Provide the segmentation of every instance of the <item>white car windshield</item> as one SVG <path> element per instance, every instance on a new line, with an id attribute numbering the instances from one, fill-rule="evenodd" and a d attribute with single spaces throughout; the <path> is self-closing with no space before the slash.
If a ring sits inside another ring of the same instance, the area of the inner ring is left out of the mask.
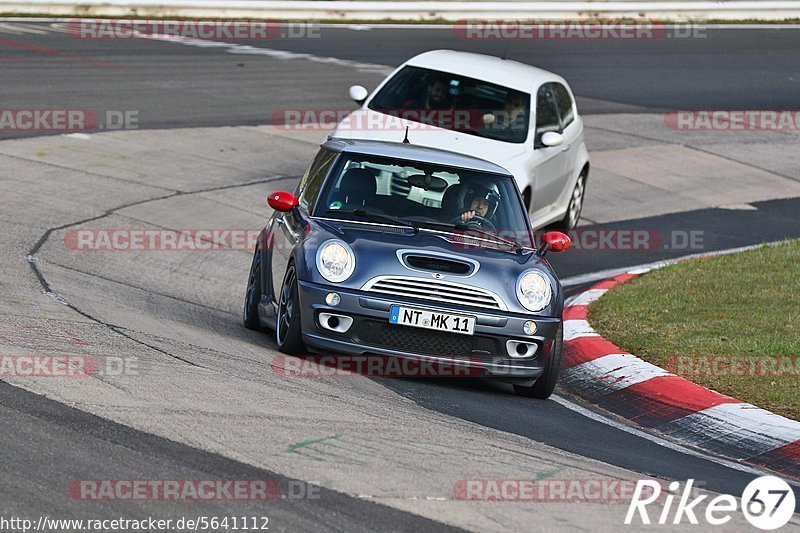
<path id="1" fill-rule="evenodd" d="M 386 83 L 369 103 L 370 109 L 409 120 L 478 136 L 514 143 L 523 143 L 527 139 L 530 126 L 530 94 L 484 81 L 449 73 L 416 67 L 407 66 Z"/>
<path id="2" fill-rule="evenodd" d="M 451 232 L 459 232 L 472 229 L 486 237 L 498 237 L 526 247 L 533 247 L 531 231 L 527 224 L 520 198 L 512 177 L 503 175 L 449 167 L 427 163 L 407 161 L 360 154 L 347 154 L 335 175 L 330 177 L 315 212 L 329 218 L 407 225 L 419 228 Z"/>

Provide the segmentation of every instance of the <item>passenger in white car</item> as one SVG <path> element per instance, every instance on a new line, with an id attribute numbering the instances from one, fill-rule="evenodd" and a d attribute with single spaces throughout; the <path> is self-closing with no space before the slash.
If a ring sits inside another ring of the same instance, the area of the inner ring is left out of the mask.
<path id="1" fill-rule="evenodd" d="M 528 128 L 527 117 L 525 112 L 526 106 L 525 96 L 521 94 L 510 94 L 506 100 L 504 105 L 504 109 L 493 113 L 488 113 L 483 116 L 484 125 L 493 129 L 508 129 L 519 130 Z"/>

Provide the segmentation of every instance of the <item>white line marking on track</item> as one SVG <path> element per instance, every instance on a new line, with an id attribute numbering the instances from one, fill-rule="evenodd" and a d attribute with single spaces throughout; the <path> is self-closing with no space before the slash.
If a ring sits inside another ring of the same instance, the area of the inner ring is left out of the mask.
<path id="1" fill-rule="evenodd" d="M 619 275 L 625 273 L 641 273 L 658 268 L 679 262 L 696 258 L 724 255 L 746 251 L 762 247 L 777 244 L 776 243 L 764 243 L 722 250 L 705 252 L 683 256 L 677 258 L 638 265 L 616 268 L 564 278 L 561 282 L 562 287 L 568 287 L 590 283 Z"/>
<path id="2" fill-rule="evenodd" d="M 66 23 L 51 23 L 50 26 L 50 31 L 62 33 L 68 33 L 69 31 L 67 27 Z"/>
<path id="3" fill-rule="evenodd" d="M 564 407 L 590 419 L 641 438 L 668 449 L 691 456 L 712 462 L 719 465 L 756 476 L 761 476 L 770 473 L 758 469 L 721 458 L 704 454 L 689 448 L 674 443 L 643 431 L 612 420 L 557 395 L 552 395 L 551 399 Z M 800 483 L 786 479 L 788 483 L 800 489 Z"/>
<path id="4" fill-rule="evenodd" d="M 14 24 L 4 23 L 0 22 L 0 33 L 10 33 L 18 35 L 25 34 L 25 33 L 32 34 L 45 34 L 49 31 L 45 28 L 28 26 L 20 24 Z"/>
<path id="5" fill-rule="evenodd" d="M 264 48 L 225 42 L 191 38 L 170 35 L 146 34 L 135 32 L 137 37 L 143 39 L 172 42 L 189 46 L 226 48 L 226 53 L 249 55 L 262 55 L 281 60 L 306 60 L 318 63 L 336 65 L 354 69 L 363 72 L 387 75 L 393 71 L 394 67 L 387 65 L 368 63 L 303 53 L 299 53 L 269 48 Z"/>

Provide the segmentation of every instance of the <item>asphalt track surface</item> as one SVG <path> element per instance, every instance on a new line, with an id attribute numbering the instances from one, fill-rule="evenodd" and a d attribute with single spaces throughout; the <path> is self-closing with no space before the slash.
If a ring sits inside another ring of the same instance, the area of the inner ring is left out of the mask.
<path id="1" fill-rule="evenodd" d="M 269 529 L 281 531 L 373 531 L 376 524 L 390 524 L 395 531 L 435 531 L 456 529 L 415 515 L 318 487 L 316 498 L 274 499 L 269 501 L 207 502 L 201 507 L 192 502 L 147 501 L 119 504 L 100 502 L 88 508 L 82 500 L 66 498 L 65 489 L 70 481 L 88 472 L 103 472 L 115 479 L 130 479 L 133 473 L 139 479 L 220 479 L 275 480 L 282 495 L 291 494 L 290 478 L 126 427 L 0 382 L 0 418 L 3 422 L 1 483 L 2 516 L 43 516 L 82 519 L 145 518 L 149 516 L 165 519 L 195 518 L 201 516 L 243 516 L 269 519 Z M 98 458 L 105 458 L 103 465 L 98 464 Z"/>
<path id="2" fill-rule="evenodd" d="M 456 38 L 450 28 L 436 29 L 377 29 L 357 31 L 343 28 L 324 28 L 309 38 L 238 41 L 240 46 L 303 54 L 393 68 L 415 54 L 432 49 L 445 48 L 501 55 L 508 48 L 507 57 L 555 71 L 570 81 L 583 113 L 662 111 L 677 109 L 795 109 L 800 91 L 800 30 L 704 30 L 702 38 L 637 40 L 545 40 L 529 41 L 467 40 Z M 249 125 L 272 123 L 273 115 L 283 109 L 353 109 L 346 90 L 353 82 L 350 69 L 321 69 L 322 64 L 310 62 L 306 73 L 276 64 L 264 70 L 257 50 L 229 52 L 227 48 L 158 45 L 139 39 L 119 41 L 76 39 L 64 33 L 18 34 L 0 32 L 3 104 L 7 109 L 49 106 L 55 108 L 138 111 L 140 126 L 150 129 L 195 126 Z M 372 89 L 384 76 L 365 69 L 358 81 Z"/>
<path id="3" fill-rule="evenodd" d="M 56 32 L 0 35 L 2 105 L 6 108 L 89 108 L 97 110 L 138 110 L 141 128 L 162 128 L 265 124 L 276 110 L 291 108 L 350 108 L 345 89 L 354 81 L 351 72 L 316 74 L 313 62 L 306 73 L 259 68 L 258 56 L 228 54 L 221 49 L 139 41 L 80 41 Z M 706 39 L 590 42 L 512 42 L 507 56 L 554 70 L 569 79 L 585 114 L 713 108 L 796 108 L 800 91 L 800 31 L 754 30 L 708 30 Z M 211 477 L 286 478 L 212 453 L 201 451 L 113 423 L 0 382 L 0 409 L 4 430 L 0 435 L 0 509 L 4 515 L 39 514 L 78 516 L 87 509 L 64 497 L 64 480 L 104 462 L 122 477 L 198 478 Z M 738 494 L 753 476 L 704 459 L 669 450 L 650 441 L 590 419 L 555 402 L 532 402 L 512 395 L 506 385 L 487 382 L 465 384 L 453 381 L 378 380 L 381 384 L 432 410 L 526 437 L 568 451 L 642 473 L 668 479 L 702 478 L 709 490 Z M 373 30 L 323 29 L 321 38 L 243 44 L 392 67 L 413 54 L 434 48 L 450 48 L 502 54 L 503 42 L 468 42 L 455 39 L 445 30 Z M 624 225 L 664 230 L 703 229 L 706 249 L 724 249 L 800 235 L 798 199 L 760 202 L 756 211 L 703 210 L 625 221 Z M 322 504 L 304 500 L 266 509 L 289 529 L 366 530 L 381 528 L 422 531 L 446 528 L 443 524 L 328 490 Z M 682 255 L 688 252 L 665 249 L 659 251 L 582 253 L 551 258 L 561 278 Z M 129 515 L 165 514 L 163 504 L 124 508 Z M 118 516 L 121 508 L 102 504 L 90 511 L 93 518 Z M 359 80 L 369 87 L 383 77 L 366 65 Z M 230 514 L 230 507 L 203 506 L 204 514 Z M 186 509 L 176 503 L 167 512 L 186 516 Z M 253 508 L 241 503 L 241 513 L 253 514 Z M 624 223 L 601 226 L 611 229 Z"/>

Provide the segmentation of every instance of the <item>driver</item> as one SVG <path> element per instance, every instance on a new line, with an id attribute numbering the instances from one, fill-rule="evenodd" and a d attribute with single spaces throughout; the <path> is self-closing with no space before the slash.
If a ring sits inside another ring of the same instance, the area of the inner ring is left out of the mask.
<path id="1" fill-rule="evenodd" d="M 476 225 L 490 229 L 494 229 L 490 220 L 494 215 L 500 200 L 500 195 L 495 185 L 472 184 L 467 188 L 464 200 L 464 206 L 465 210 L 460 216 L 461 221 L 469 225 Z"/>
<path id="2" fill-rule="evenodd" d="M 412 98 L 403 103 L 403 108 L 409 110 L 445 110 L 452 107 L 452 99 L 449 93 L 449 81 L 443 77 L 436 77 L 426 86 L 424 94 L 422 98 L 418 97 Z"/>

